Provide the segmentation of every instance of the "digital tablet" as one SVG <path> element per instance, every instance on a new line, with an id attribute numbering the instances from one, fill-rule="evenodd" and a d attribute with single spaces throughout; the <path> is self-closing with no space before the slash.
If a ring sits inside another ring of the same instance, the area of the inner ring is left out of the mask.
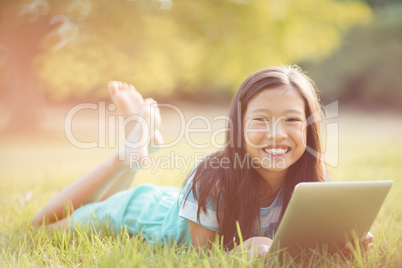
<path id="1" fill-rule="evenodd" d="M 357 181 L 353 182 L 317 182 L 299 183 L 295 188 L 286 210 L 277 231 L 274 235 L 270 252 L 281 250 L 285 250 L 292 254 L 299 253 L 305 249 L 316 249 L 320 250 L 326 248 L 330 254 L 334 252 L 347 242 L 357 237 L 363 237 L 370 229 L 392 185 L 393 181 Z"/>

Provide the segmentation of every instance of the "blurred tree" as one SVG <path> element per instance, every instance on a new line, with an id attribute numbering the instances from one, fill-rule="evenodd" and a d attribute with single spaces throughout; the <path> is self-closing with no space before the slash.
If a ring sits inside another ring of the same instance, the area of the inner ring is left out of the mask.
<path id="1" fill-rule="evenodd" d="M 272 0 L 240 1 L 226 1 L 204 0 L 196 3 L 182 0 L 175 0 L 171 10 L 146 9 L 139 8 L 138 2 L 116 1 L 111 6 L 109 1 L 101 0 L 93 4 L 92 10 L 88 17 L 80 26 L 80 39 L 75 43 L 68 44 L 61 50 L 42 54 L 38 65 L 49 92 L 53 98 L 62 99 L 69 97 L 102 96 L 107 93 L 104 89 L 105 82 L 110 79 L 124 80 L 137 86 L 143 92 L 150 92 L 165 95 L 177 90 L 197 92 L 225 89 L 234 91 L 245 76 L 258 69 L 272 64 L 289 63 L 308 58 L 319 59 L 329 54 L 338 47 L 344 31 L 353 25 L 369 21 L 371 12 L 367 6 L 359 2 L 339 2 L 331 0 L 304 0 L 282 1 Z"/>
<path id="2" fill-rule="evenodd" d="M 401 2 L 400 0 L 363 0 L 363 1 L 368 3 L 371 6 L 375 8 L 382 8 L 391 6 L 395 4 L 397 4 Z"/>
<path id="3" fill-rule="evenodd" d="M 275 64 L 287 64 L 306 59 L 320 59 L 328 55 L 339 46 L 343 33 L 353 25 L 369 22 L 371 15 L 370 8 L 363 2 L 327 0 L 237 0 L 223 1 L 209 0 L 199 1 L 171 0 L 97 1 L 72 0 L 53 3 L 43 17 L 43 21 L 57 23 L 58 28 L 41 27 L 43 32 L 32 37 L 22 34 L 25 38 L 23 42 L 30 43 L 37 39 L 36 56 L 29 60 L 44 84 L 47 96 L 56 100 L 65 100 L 69 98 L 86 98 L 90 97 L 103 98 L 107 93 L 104 86 L 109 79 L 123 80 L 133 84 L 143 92 L 150 92 L 166 96 L 177 90 L 200 93 L 220 90 L 235 91 L 240 83 L 246 76 L 260 68 Z M 17 16 L 18 12 L 8 10 L 3 12 L 3 7 L 1 12 L 8 15 L 7 19 L 2 19 L 0 27 L 10 29 L 8 22 L 15 20 L 25 28 L 28 23 L 23 21 L 24 16 Z M 14 27 L 6 35 L 19 35 L 23 31 Z M 13 85 L 13 92 L 22 92 L 21 86 Z M 44 0 L 26 1 L 28 3 L 40 2 L 49 3 Z M 38 54 L 39 46 L 42 50 Z"/>
<path id="4" fill-rule="evenodd" d="M 57 3 L 52 6 L 45 0 L 23 1 L 0 0 L 0 92 L 3 99 L 3 104 L 8 104 L 6 109 L 10 111 L 10 118 L 7 126 L 10 131 L 18 130 L 33 129 L 40 122 L 43 117 L 43 111 L 41 107 L 43 104 L 43 90 L 41 80 L 38 76 L 34 62 L 38 55 L 44 50 L 43 41 L 50 37 L 57 31 L 64 31 L 65 41 L 69 38 L 71 27 L 66 27 L 69 22 L 68 18 L 64 16 L 55 16 L 64 8 L 61 3 Z M 55 46 L 64 41 L 58 36 L 54 36 L 53 41 Z"/>
<path id="5" fill-rule="evenodd" d="M 0 78 L 2 93 L 3 97 L 8 97 L 8 102 L 14 104 L 7 108 L 11 110 L 12 117 L 9 124 L 9 128 L 15 128 L 24 124 L 28 127 L 31 123 L 34 127 L 39 119 L 40 113 L 36 107 L 41 104 L 42 98 L 37 78 L 33 69 L 32 63 L 34 59 L 40 51 L 40 44 L 42 39 L 48 34 L 51 29 L 47 16 L 43 16 L 47 11 L 47 6 L 39 6 L 32 12 L 24 11 L 24 8 L 20 9 L 16 2 L 8 1 L 0 1 L 0 62 L 2 72 Z M 18 19 L 14 19 L 17 15 Z"/>
<path id="6" fill-rule="evenodd" d="M 315 80 L 325 99 L 329 102 L 339 100 L 343 103 L 347 103 L 367 107 L 379 109 L 388 108 L 401 110 L 402 96 L 402 82 L 401 73 L 399 66 L 402 59 L 402 3 L 385 8 L 377 9 L 373 20 L 370 24 L 352 29 L 345 37 L 341 48 L 329 58 L 321 62 L 307 62 L 303 64 L 304 69 L 309 70 L 309 74 Z"/>

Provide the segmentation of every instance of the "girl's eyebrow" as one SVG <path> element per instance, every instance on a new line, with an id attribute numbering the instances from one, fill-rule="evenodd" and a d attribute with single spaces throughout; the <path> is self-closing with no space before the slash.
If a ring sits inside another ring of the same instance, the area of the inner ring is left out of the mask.
<path id="1" fill-rule="evenodd" d="M 292 109 L 288 109 L 283 112 L 288 113 L 304 114 L 304 111 L 298 109 L 294 109 L 290 108 Z M 260 109 L 256 109 L 252 111 L 253 113 L 258 112 L 262 112 L 271 113 L 271 110 L 263 108 L 258 108 Z"/>

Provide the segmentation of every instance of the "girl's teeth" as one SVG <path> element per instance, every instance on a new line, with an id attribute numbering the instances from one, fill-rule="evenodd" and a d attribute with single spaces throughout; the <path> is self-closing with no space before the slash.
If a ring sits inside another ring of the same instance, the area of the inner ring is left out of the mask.
<path id="1" fill-rule="evenodd" d="M 286 153 L 288 151 L 284 149 L 267 149 L 269 150 L 264 150 L 268 153 L 272 155 L 282 155 Z"/>

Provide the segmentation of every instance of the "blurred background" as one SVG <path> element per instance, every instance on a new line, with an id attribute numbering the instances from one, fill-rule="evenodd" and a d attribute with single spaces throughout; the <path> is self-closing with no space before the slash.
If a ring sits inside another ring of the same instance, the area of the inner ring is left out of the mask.
<path id="1" fill-rule="evenodd" d="M 121 80 L 135 85 L 144 95 L 153 97 L 159 101 L 174 102 L 189 102 L 227 105 L 243 79 L 256 70 L 267 66 L 281 64 L 296 64 L 302 67 L 316 82 L 323 95 L 324 103 L 339 100 L 341 105 L 350 105 L 362 108 L 401 110 L 402 96 L 401 70 L 398 65 L 402 59 L 402 0 L 363 0 L 359 1 L 337 0 L 210 0 L 196 1 L 174 0 L 122 0 L 114 1 L 66 0 L 60 1 L 38 0 L 0 0 L 0 82 L 1 126 L 4 131 L 32 130 L 43 125 L 46 107 L 91 101 L 108 100 L 106 85 L 109 80 Z"/>

